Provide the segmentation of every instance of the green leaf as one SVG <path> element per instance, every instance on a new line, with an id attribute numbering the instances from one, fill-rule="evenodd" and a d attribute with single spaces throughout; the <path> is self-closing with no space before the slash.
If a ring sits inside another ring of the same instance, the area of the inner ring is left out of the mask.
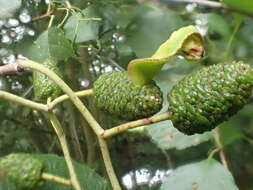
<path id="1" fill-rule="evenodd" d="M 51 27 L 40 35 L 34 43 L 29 47 L 27 53 L 23 55 L 27 57 L 30 59 L 38 62 L 42 62 L 46 60 L 47 59 L 53 59 L 57 61 L 64 60 L 65 60 L 73 56 L 74 56 L 74 51 L 70 41 L 66 38 L 62 30 L 56 27 Z"/>
<path id="2" fill-rule="evenodd" d="M 16 186 L 14 186 L 16 185 L 12 183 L 8 178 L 3 178 L 5 179 L 1 179 L 0 182 L 0 189 L 7 190 L 17 190 Z"/>
<path id="3" fill-rule="evenodd" d="M 245 138 L 245 132 L 250 129 L 250 124 L 246 122 L 250 122 L 252 117 L 253 107 L 253 105 L 251 104 L 247 104 L 247 105 L 243 107 L 243 109 L 239 111 L 236 115 L 227 121 L 223 123 L 219 126 L 220 136 L 222 145 L 225 146 L 230 144 L 239 139 Z"/>
<path id="4" fill-rule="evenodd" d="M 253 1 L 251 0 L 239 0 L 241 1 L 235 0 L 221 0 L 221 2 L 231 7 L 232 8 L 248 13 L 253 13 Z"/>
<path id="5" fill-rule="evenodd" d="M 110 185 L 106 179 L 100 176 L 93 170 L 89 168 L 83 164 L 80 164 L 74 161 L 74 166 L 77 172 L 77 175 L 80 183 L 83 188 L 83 189 L 88 190 L 112 190 L 111 189 Z M 69 178 L 68 170 L 64 158 L 56 155 L 50 154 L 33 154 L 33 157 L 34 156 L 41 160 L 45 166 L 44 172 L 54 174 L 65 178 Z M 44 185 L 37 187 L 33 190 L 73 190 L 73 188 L 65 185 L 50 181 L 44 181 Z M 18 189 L 13 186 L 13 184 L 6 179 L 1 181 L 0 182 L 0 189 L 12 190 L 16 190 Z"/>
<path id="6" fill-rule="evenodd" d="M 215 160 L 211 159 L 212 160 L 205 160 L 198 162 L 182 166 L 178 168 L 165 180 L 160 189 L 161 190 L 166 190 L 170 189 L 179 190 L 233 190 L 238 190 L 238 188 L 235 184 L 233 177 L 229 171 L 221 164 Z"/>
<path id="7" fill-rule="evenodd" d="M 94 7 L 87 7 L 89 8 L 85 9 L 80 13 L 76 13 L 71 16 L 68 20 L 64 26 L 64 29 L 66 33 L 66 37 L 72 41 L 75 40 L 75 43 L 79 43 L 86 42 L 91 40 L 95 40 L 98 38 L 99 28 L 101 24 L 99 20 L 98 14 L 96 12 Z"/>
<path id="8" fill-rule="evenodd" d="M 208 35 L 207 39 L 208 47 L 208 52 L 207 56 L 211 58 L 214 62 L 219 62 L 226 61 L 225 57 L 227 45 L 232 33 L 231 21 L 228 21 L 228 18 L 222 16 L 215 13 L 210 13 L 202 15 L 207 19 L 208 23 Z"/>
<path id="9" fill-rule="evenodd" d="M 197 134 L 196 135 L 188 136 L 178 131 L 177 129 L 173 127 L 173 125 L 171 121 L 163 121 L 149 126 L 145 128 L 145 129 L 153 142 L 160 148 L 164 150 L 175 148 L 179 150 L 187 148 L 193 146 L 195 146 L 210 139 L 211 137 L 210 131 L 201 135 Z"/>
<path id="10" fill-rule="evenodd" d="M 128 26 L 127 32 L 127 42 L 139 58 L 148 57 L 154 53 L 156 49 L 160 46 L 161 43 L 168 39 L 169 34 L 175 30 L 183 26 L 183 21 L 179 15 L 165 11 L 162 9 L 156 8 L 152 8 L 145 6 L 138 6 L 136 12 L 140 12 Z"/>
<path id="11" fill-rule="evenodd" d="M 23 1 L 19 0 L 0 0 L 0 19 L 4 19 L 14 16 L 15 12 L 21 7 L 21 2 Z"/>
<path id="12" fill-rule="evenodd" d="M 124 6 L 117 8 L 116 7 L 111 5 L 107 5 L 106 7 L 101 7 L 100 10 L 101 13 L 106 19 L 107 20 L 114 25 L 116 25 L 122 28 L 122 29 L 126 29 L 131 22 L 133 22 L 137 19 L 140 18 L 141 15 L 146 14 L 146 12 L 150 10 L 150 9 L 145 6 L 140 5 Z"/>
<path id="13" fill-rule="evenodd" d="M 33 44 L 37 37 L 24 36 L 24 38 L 18 43 L 15 44 L 15 52 L 17 52 L 17 54 L 22 54 L 20 55 L 28 56 L 28 54 L 30 50 L 31 46 L 33 46 Z"/>

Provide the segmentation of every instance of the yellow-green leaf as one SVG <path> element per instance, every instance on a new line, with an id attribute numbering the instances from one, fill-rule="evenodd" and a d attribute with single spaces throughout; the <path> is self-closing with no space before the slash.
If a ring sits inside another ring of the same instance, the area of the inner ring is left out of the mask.
<path id="1" fill-rule="evenodd" d="M 178 30 L 173 32 L 168 40 L 163 43 L 150 58 L 135 59 L 130 62 L 128 66 L 128 74 L 131 80 L 136 84 L 141 85 L 148 84 L 153 78 L 155 76 L 159 73 L 164 64 L 176 55 L 180 55 L 185 57 L 185 59 L 194 61 L 202 58 L 204 53 L 204 49 L 203 40 L 199 32 L 194 26 L 190 25 L 190 26 L 183 27 Z"/>

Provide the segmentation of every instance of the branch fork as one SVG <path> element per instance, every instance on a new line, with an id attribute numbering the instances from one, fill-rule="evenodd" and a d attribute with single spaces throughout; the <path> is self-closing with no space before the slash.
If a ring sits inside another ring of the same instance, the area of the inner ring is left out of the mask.
<path id="1" fill-rule="evenodd" d="M 50 119 L 53 126 L 61 144 L 64 154 L 64 156 L 68 166 L 71 178 L 71 183 L 76 190 L 81 190 L 81 187 L 77 179 L 76 173 L 70 158 L 68 147 L 64 133 L 60 125 L 60 123 L 52 112 L 52 109 L 59 103 L 67 99 L 70 99 L 81 113 L 86 120 L 97 136 L 104 161 L 105 166 L 111 183 L 114 190 L 121 190 L 121 188 L 118 181 L 112 165 L 107 144 L 105 140 L 108 138 L 121 133 L 129 129 L 169 119 L 171 117 L 171 113 L 169 112 L 162 113 L 151 117 L 129 122 L 112 128 L 105 131 L 97 122 L 79 98 L 79 97 L 84 96 L 91 95 L 94 91 L 91 89 L 77 92 L 73 92 L 70 87 L 65 84 L 65 82 L 54 73 L 42 65 L 30 60 L 17 60 L 16 62 L 6 65 L 0 66 L 0 75 L 13 74 L 23 71 L 28 68 L 41 72 L 46 75 L 58 85 L 60 86 L 65 94 L 46 104 L 43 104 L 28 100 L 4 91 L 0 91 L 0 97 L 20 104 L 46 113 Z"/>

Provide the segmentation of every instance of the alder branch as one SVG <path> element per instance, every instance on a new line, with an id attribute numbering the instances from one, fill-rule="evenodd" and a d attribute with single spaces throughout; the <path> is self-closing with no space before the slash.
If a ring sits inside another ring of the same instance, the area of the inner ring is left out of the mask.
<path id="1" fill-rule="evenodd" d="M 129 129 L 134 128 L 141 126 L 150 124 L 165 120 L 169 120 L 171 116 L 171 112 L 164 112 L 164 113 L 156 115 L 151 117 L 138 120 L 122 124 L 118 126 L 114 127 L 110 129 L 105 130 L 101 135 L 101 137 L 105 139 L 123 132 Z"/>
<path id="2" fill-rule="evenodd" d="M 92 116 L 88 109 L 86 107 L 83 103 L 76 95 L 68 85 L 57 75 L 52 71 L 46 67 L 41 64 L 38 63 L 31 60 L 27 60 L 20 59 L 16 60 L 16 64 L 18 64 L 18 67 L 35 70 L 41 73 L 46 75 L 47 77 L 53 81 L 61 88 L 63 92 L 69 96 L 69 98 L 87 121 L 90 125 L 91 127 L 97 135 L 100 135 L 104 130 L 97 122 Z"/>
<path id="3" fill-rule="evenodd" d="M 70 175 L 71 183 L 73 186 L 75 190 L 82 190 L 81 186 L 78 180 L 76 171 L 73 164 L 68 146 L 67 139 L 66 141 L 66 136 L 59 121 L 55 115 L 54 116 L 53 112 L 48 112 L 47 115 L 57 136 L 61 146 L 63 153 L 68 169 Z"/>
<path id="4" fill-rule="evenodd" d="M 5 99 L 10 101 L 13 102 L 29 107 L 33 109 L 45 112 L 49 111 L 48 110 L 48 109 L 47 105 L 46 105 L 39 103 L 29 100 L 26 99 L 10 93 L 4 91 L 0 91 L 0 99 Z"/>
<path id="5" fill-rule="evenodd" d="M 65 94 L 65 95 L 60 96 L 53 100 L 52 102 L 48 103 L 48 109 L 50 110 L 54 108 L 57 104 L 61 102 L 69 99 L 69 96 Z M 86 89 L 88 90 L 84 90 L 76 92 L 75 93 L 76 96 L 81 97 L 88 96 L 93 94 L 93 90 L 91 89 Z"/>
<path id="6" fill-rule="evenodd" d="M 69 86 L 58 76 L 55 73 L 44 66 L 36 62 L 29 60 L 24 60 L 18 59 L 20 60 L 16 60 L 17 64 L 22 68 L 26 68 L 33 69 L 40 72 L 44 74 L 57 84 L 63 91 L 65 93 L 69 96 L 70 99 L 86 120 L 97 136 L 99 140 L 100 150 L 101 150 L 105 166 L 108 175 L 113 189 L 117 190 L 121 190 L 121 188 L 118 180 L 113 168 L 106 141 L 99 135 L 102 134 L 104 130 L 95 119 L 86 107 L 82 102 L 75 94 Z"/>

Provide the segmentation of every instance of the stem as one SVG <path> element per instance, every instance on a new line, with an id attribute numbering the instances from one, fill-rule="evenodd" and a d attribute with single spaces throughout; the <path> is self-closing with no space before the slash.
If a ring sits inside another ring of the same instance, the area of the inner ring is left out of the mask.
<path id="1" fill-rule="evenodd" d="M 66 139 L 66 137 L 60 123 L 55 115 L 51 112 L 50 112 L 46 115 L 48 116 L 51 123 L 57 135 L 61 145 L 65 160 L 66 160 L 67 165 L 70 175 L 71 181 L 75 190 L 82 190 L 82 189 L 78 181 L 72 161 L 70 155 Z"/>
<path id="2" fill-rule="evenodd" d="M 164 112 L 166 113 L 159 114 L 151 117 L 138 120 L 122 124 L 118 126 L 114 127 L 110 129 L 105 130 L 101 135 L 101 137 L 105 139 L 112 136 L 116 135 L 125 131 L 129 129 L 134 128 L 141 126 L 146 125 L 157 122 L 170 119 L 171 115 L 171 112 Z"/>
<path id="3" fill-rule="evenodd" d="M 65 0 L 65 3 L 68 9 L 71 9 L 72 7 L 71 3 L 69 2 L 71 1 Z"/>
<path id="4" fill-rule="evenodd" d="M 68 179 L 67 179 L 57 176 L 47 173 L 45 173 L 43 172 L 41 176 L 42 179 L 52 181 L 66 185 L 72 186 L 72 184 L 70 180 Z"/>
<path id="5" fill-rule="evenodd" d="M 107 144 L 105 140 L 100 137 L 98 137 L 99 144 L 102 154 L 106 170 L 111 183 L 113 188 L 113 190 L 121 190 L 121 188 L 116 176 L 116 175 L 113 168 L 109 152 Z"/>
<path id="6" fill-rule="evenodd" d="M 84 162 L 84 157 L 81 149 L 81 145 L 79 140 L 79 136 L 77 130 L 76 122 L 75 111 L 73 108 L 73 104 L 71 102 L 67 102 L 66 105 L 66 110 L 68 113 L 68 123 L 69 125 L 68 130 L 69 128 L 69 133 L 71 136 L 73 140 L 71 141 L 72 143 L 72 148 L 76 158 L 79 161 Z"/>
<path id="7" fill-rule="evenodd" d="M 96 161 L 96 151 L 97 145 L 96 147 L 97 142 L 93 132 L 92 132 L 91 128 L 88 127 L 86 121 L 82 118 L 80 118 L 83 131 L 86 142 L 87 149 L 87 153 L 86 162 L 88 166 L 92 166 L 93 163 L 95 159 Z"/>
<path id="8" fill-rule="evenodd" d="M 69 15 L 69 9 L 68 8 L 64 9 L 66 10 L 66 13 L 63 19 L 59 25 L 56 27 L 61 28 L 67 19 Z"/>
<path id="9" fill-rule="evenodd" d="M 66 83 L 59 77 L 53 72 L 44 66 L 40 64 L 30 60 L 19 60 L 21 59 L 15 61 L 21 67 L 33 69 L 38 71 L 46 75 L 53 81 L 62 89 L 64 93 L 68 95 L 71 100 L 77 108 L 81 113 L 82 115 L 87 121 L 94 131 L 98 136 L 104 132 L 104 130 L 97 122 L 92 116 L 91 114 L 78 97 Z"/>
<path id="10" fill-rule="evenodd" d="M 29 107 L 33 109 L 39 110 L 45 112 L 49 111 L 48 110 L 48 107 L 46 105 L 39 103 L 33 102 L 35 101 L 28 100 L 24 98 L 18 96 L 4 91 L 0 91 L 0 98 L 2 98 L 19 104 Z"/>
<path id="11" fill-rule="evenodd" d="M 49 22 L 48 27 L 49 28 L 52 26 L 54 18 L 55 18 L 55 15 L 51 15 L 50 18 Z"/>
<path id="12" fill-rule="evenodd" d="M 79 21 L 78 21 L 75 27 L 74 33 L 73 40 L 71 40 L 72 42 L 73 47 L 75 43 L 77 38 L 78 31 L 79 25 Z"/>
<path id="13" fill-rule="evenodd" d="M 220 148 L 214 148 L 216 149 L 212 150 L 213 151 L 209 154 L 208 159 L 209 161 L 212 157 L 213 158 L 214 155 L 216 155 L 214 154 L 220 151 Z"/>
<path id="14" fill-rule="evenodd" d="M 121 71 L 125 71 L 126 70 L 117 63 L 115 62 L 117 61 L 112 60 L 114 59 L 108 58 L 109 64 L 111 64 L 111 65 L 116 67 L 117 68 Z"/>
<path id="15" fill-rule="evenodd" d="M 223 146 L 221 142 L 220 137 L 219 129 L 217 128 L 216 127 L 213 131 L 213 135 L 218 149 L 220 150 L 219 153 L 220 158 L 222 163 L 227 170 L 228 168 L 228 166 L 224 151 L 223 150 Z"/>
<path id="16" fill-rule="evenodd" d="M 86 162 L 88 166 L 92 166 L 92 165 L 97 158 L 96 156 L 97 154 L 97 140 L 94 135 L 94 134 L 91 130 L 87 125 L 87 122 L 82 118 L 80 118 L 83 128 L 83 133 L 85 137 L 87 149 L 87 157 Z M 80 54 L 80 58 L 82 72 L 88 81 L 92 81 L 93 79 L 91 74 L 89 70 L 89 67 L 92 63 L 92 61 L 87 49 L 88 48 L 79 48 L 78 50 L 78 54 Z M 90 96 L 86 98 L 89 104 L 88 103 L 88 107 L 92 114 L 95 119 L 99 118 L 96 107 L 95 106 L 93 102 L 93 97 Z M 91 86 L 89 83 L 89 87 Z"/>
<path id="17" fill-rule="evenodd" d="M 241 19 L 237 20 L 235 27 L 231 36 L 228 43 L 225 54 L 226 59 L 228 59 L 229 53 L 230 55 L 232 45 L 235 38 L 236 34 L 238 31 L 243 20 L 244 19 L 239 18 Z"/>
<path id="18" fill-rule="evenodd" d="M 102 21 L 102 19 L 101 18 L 91 17 L 89 18 L 83 18 L 77 19 L 80 21 Z"/>
<path id="19" fill-rule="evenodd" d="M 69 96 L 65 94 L 65 95 L 60 96 L 58 97 L 48 104 L 48 109 L 51 110 L 59 103 L 68 99 L 69 99 Z M 93 94 L 93 90 L 91 89 L 86 89 L 88 90 L 84 90 L 76 92 L 75 91 L 75 95 L 79 97 L 88 96 L 92 94 Z"/>

